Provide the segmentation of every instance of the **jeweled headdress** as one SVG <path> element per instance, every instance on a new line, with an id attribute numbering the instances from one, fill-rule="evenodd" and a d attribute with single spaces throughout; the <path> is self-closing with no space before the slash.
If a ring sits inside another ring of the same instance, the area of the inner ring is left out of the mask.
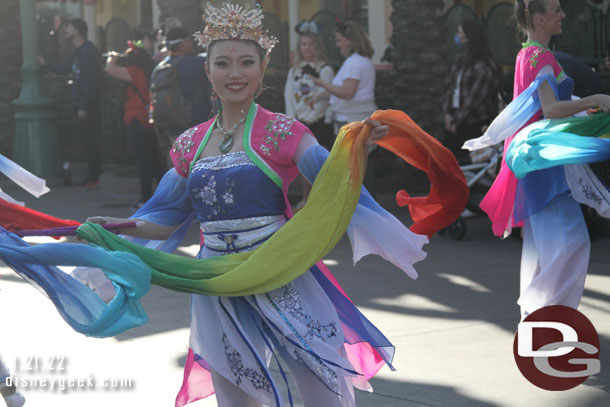
<path id="1" fill-rule="evenodd" d="M 268 32 L 263 28 L 263 13 L 261 8 L 257 5 L 253 10 L 248 3 L 245 7 L 238 5 L 224 3 L 221 9 L 214 7 L 208 2 L 206 8 L 204 18 L 205 28 L 203 33 L 199 32 L 195 33 L 195 37 L 201 45 L 207 48 L 210 43 L 217 40 L 251 40 L 257 42 L 266 52 L 266 58 L 268 58 L 271 51 L 275 45 L 279 42 L 277 38 L 270 36 Z"/>

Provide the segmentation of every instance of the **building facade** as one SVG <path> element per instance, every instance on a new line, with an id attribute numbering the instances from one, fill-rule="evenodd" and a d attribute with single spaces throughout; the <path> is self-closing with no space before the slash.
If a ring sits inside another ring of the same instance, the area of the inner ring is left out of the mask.
<path id="1" fill-rule="evenodd" d="M 430 13 L 422 9 L 429 5 L 418 0 L 228 0 L 238 4 L 259 4 L 267 14 L 265 22 L 270 32 L 282 40 L 272 55 L 269 72 L 270 86 L 277 89 L 283 87 L 283 77 L 290 64 L 292 54 L 296 47 L 297 37 L 293 27 L 301 20 L 315 19 L 325 26 L 324 38 L 332 64 L 337 68 L 341 62 L 332 37 L 332 29 L 336 19 L 356 19 L 368 31 L 375 50 L 373 60 L 380 73 L 379 80 L 391 83 L 393 74 L 400 75 L 391 63 L 382 59 L 388 49 L 394 29 L 391 21 L 401 21 L 407 16 L 395 13 L 395 8 L 409 5 L 409 13 Z M 102 51 L 124 50 L 127 39 L 132 39 L 136 29 L 150 31 L 163 25 L 179 24 L 192 31 L 202 28 L 201 14 L 207 0 L 38 0 L 37 4 L 39 41 L 41 53 L 45 54 L 55 28 L 56 16 L 85 18 L 90 28 L 88 36 Z M 523 38 L 511 21 L 513 1 L 505 0 L 439 0 L 433 11 L 440 16 L 438 29 L 445 33 L 441 44 L 437 44 L 443 51 L 446 65 L 450 64 L 456 51 L 452 37 L 460 22 L 465 19 L 476 19 L 484 25 L 496 61 L 504 67 L 509 76 L 514 59 Z M 564 24 L 564 34 L 554 40 L 554 47 L 577 55 L 593 66 L 601 64 L 610 38 L 610 14 L 608 10 L 609 0 L 561 0 L 568 17 Z M 0 139 L 0 150 L 6 153 L 11 147 L 4 141 L 11 136 L 11 100 L 17 96 L 20 79 L 20 30 L 15 14 L 19 5 L 12 1 L 0 11 L 3 37 L 14 38 L 2 49 L 4 64 L 0 78 L 0 86 L 7 90 L 0 99 L 0 122 L 7 131 Z M 417 42 L 429 35 L 428 30 L 421 30 L 398 38 L 398 42 Z M 282 101 L 274 96 L 271 99 L 275 104 L 271 107 L 281 109 Z M 392 97 L 380 102 L 381 107 L 391 107 Z M 214 5 L 220 6 L 224 0 L 210 0 Z M 64 50 L 64 58 L 69 58 L 70 50 Z M 411 8 L 416 3 L 424 6 Z M 381 97 L 389 92 L 380 91 Z"/>

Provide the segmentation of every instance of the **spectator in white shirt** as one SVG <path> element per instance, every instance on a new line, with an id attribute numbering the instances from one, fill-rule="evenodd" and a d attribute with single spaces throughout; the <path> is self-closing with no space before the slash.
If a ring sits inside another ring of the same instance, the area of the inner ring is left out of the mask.
<path id="1" fill-rule="evenodd" d="M 338 22 L 335 31 L 335 42 L 345 60 L 331 83 L 318 78 L 314 79 L 314 84 L 323 88 L 331 95 L 330 100 L 329 119 L 333 120 L 336 126 L 346 122 L 359 121 L 365 119 L 377 109 L 374 99 L 375 79 L 375 69 L 371 59 L 374 52 L 369 38 L 359 24 L 354 21 Z"/>
<path id="2" fill-rule="evenodd" d="M 332 122 L 336 133 L 340 127 L 348 122 L 360 121 L 369 117 L 377 108 L 374 95 L 375 87 L 375 68 L 371 60 L 374 51 L 368 36 L 360 25 L 354 21 L 338 22 L 335 29 L 335 44 L 339 48 L 341 55 L 345 60 L 331 83 L 318 78 L 313 79 L 314 84 L 323 88 L 330 94 L 330 106 L 327 112 L 326 121 Z M 370 192 L 374 194 L 373 187 L 374 172 L 373 163 L 369 161 L 364 181 Z"/>

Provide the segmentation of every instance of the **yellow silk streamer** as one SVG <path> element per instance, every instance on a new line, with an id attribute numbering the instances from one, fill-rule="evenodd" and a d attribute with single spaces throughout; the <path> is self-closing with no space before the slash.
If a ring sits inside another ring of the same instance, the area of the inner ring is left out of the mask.
<path id="1" fill-rule="evenodd" d="M 370 126 L 363 123 L 351 123 L 341 129 L 331 152 L 314 183 L 307 203 L 299 212 L 257 249 L 253 251 L 203 259 L 192 259 L 142 247 L 117 236 L 98 225 L 90 223 L 83 224 L 77 231 L 78 236 L 94 244 L 112 251 L 122 251 L 134 253 L 151 268 L 152 283 L 180 292 L 220 296 L 241 296 L 268 292 L 286 285 L 304 273 L 334 248 L 347 228 L 357 205 L 361 190 L 364 162 L 364 144 L 370 134 Z"/>

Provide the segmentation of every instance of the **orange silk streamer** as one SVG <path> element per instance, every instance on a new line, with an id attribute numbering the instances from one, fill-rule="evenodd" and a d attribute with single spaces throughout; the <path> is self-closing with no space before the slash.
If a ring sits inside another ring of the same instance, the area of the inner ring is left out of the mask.
<path id="1" fill-rule="evenodd" d="M 469 197 L 469 190 L 464 176 L 453 154 L 438 141 L 424 131 L 404 112 L 392 110 L 374 112 L 370 119 L 382 122 L 390 127 L 390 134 L 377 142 L 378 145 L 392 152 L 411 165 L 426 172 L 431 184 L 428 196 L 412 197 L 404 190 L 398 192 L 396 198 L 399 206 L 408 206 L 411 217 L 414 222 L 410 229 L 415 233 L 431 236 L 441 229 L 449 225 L 456 220 L 464 209 Z"/>

